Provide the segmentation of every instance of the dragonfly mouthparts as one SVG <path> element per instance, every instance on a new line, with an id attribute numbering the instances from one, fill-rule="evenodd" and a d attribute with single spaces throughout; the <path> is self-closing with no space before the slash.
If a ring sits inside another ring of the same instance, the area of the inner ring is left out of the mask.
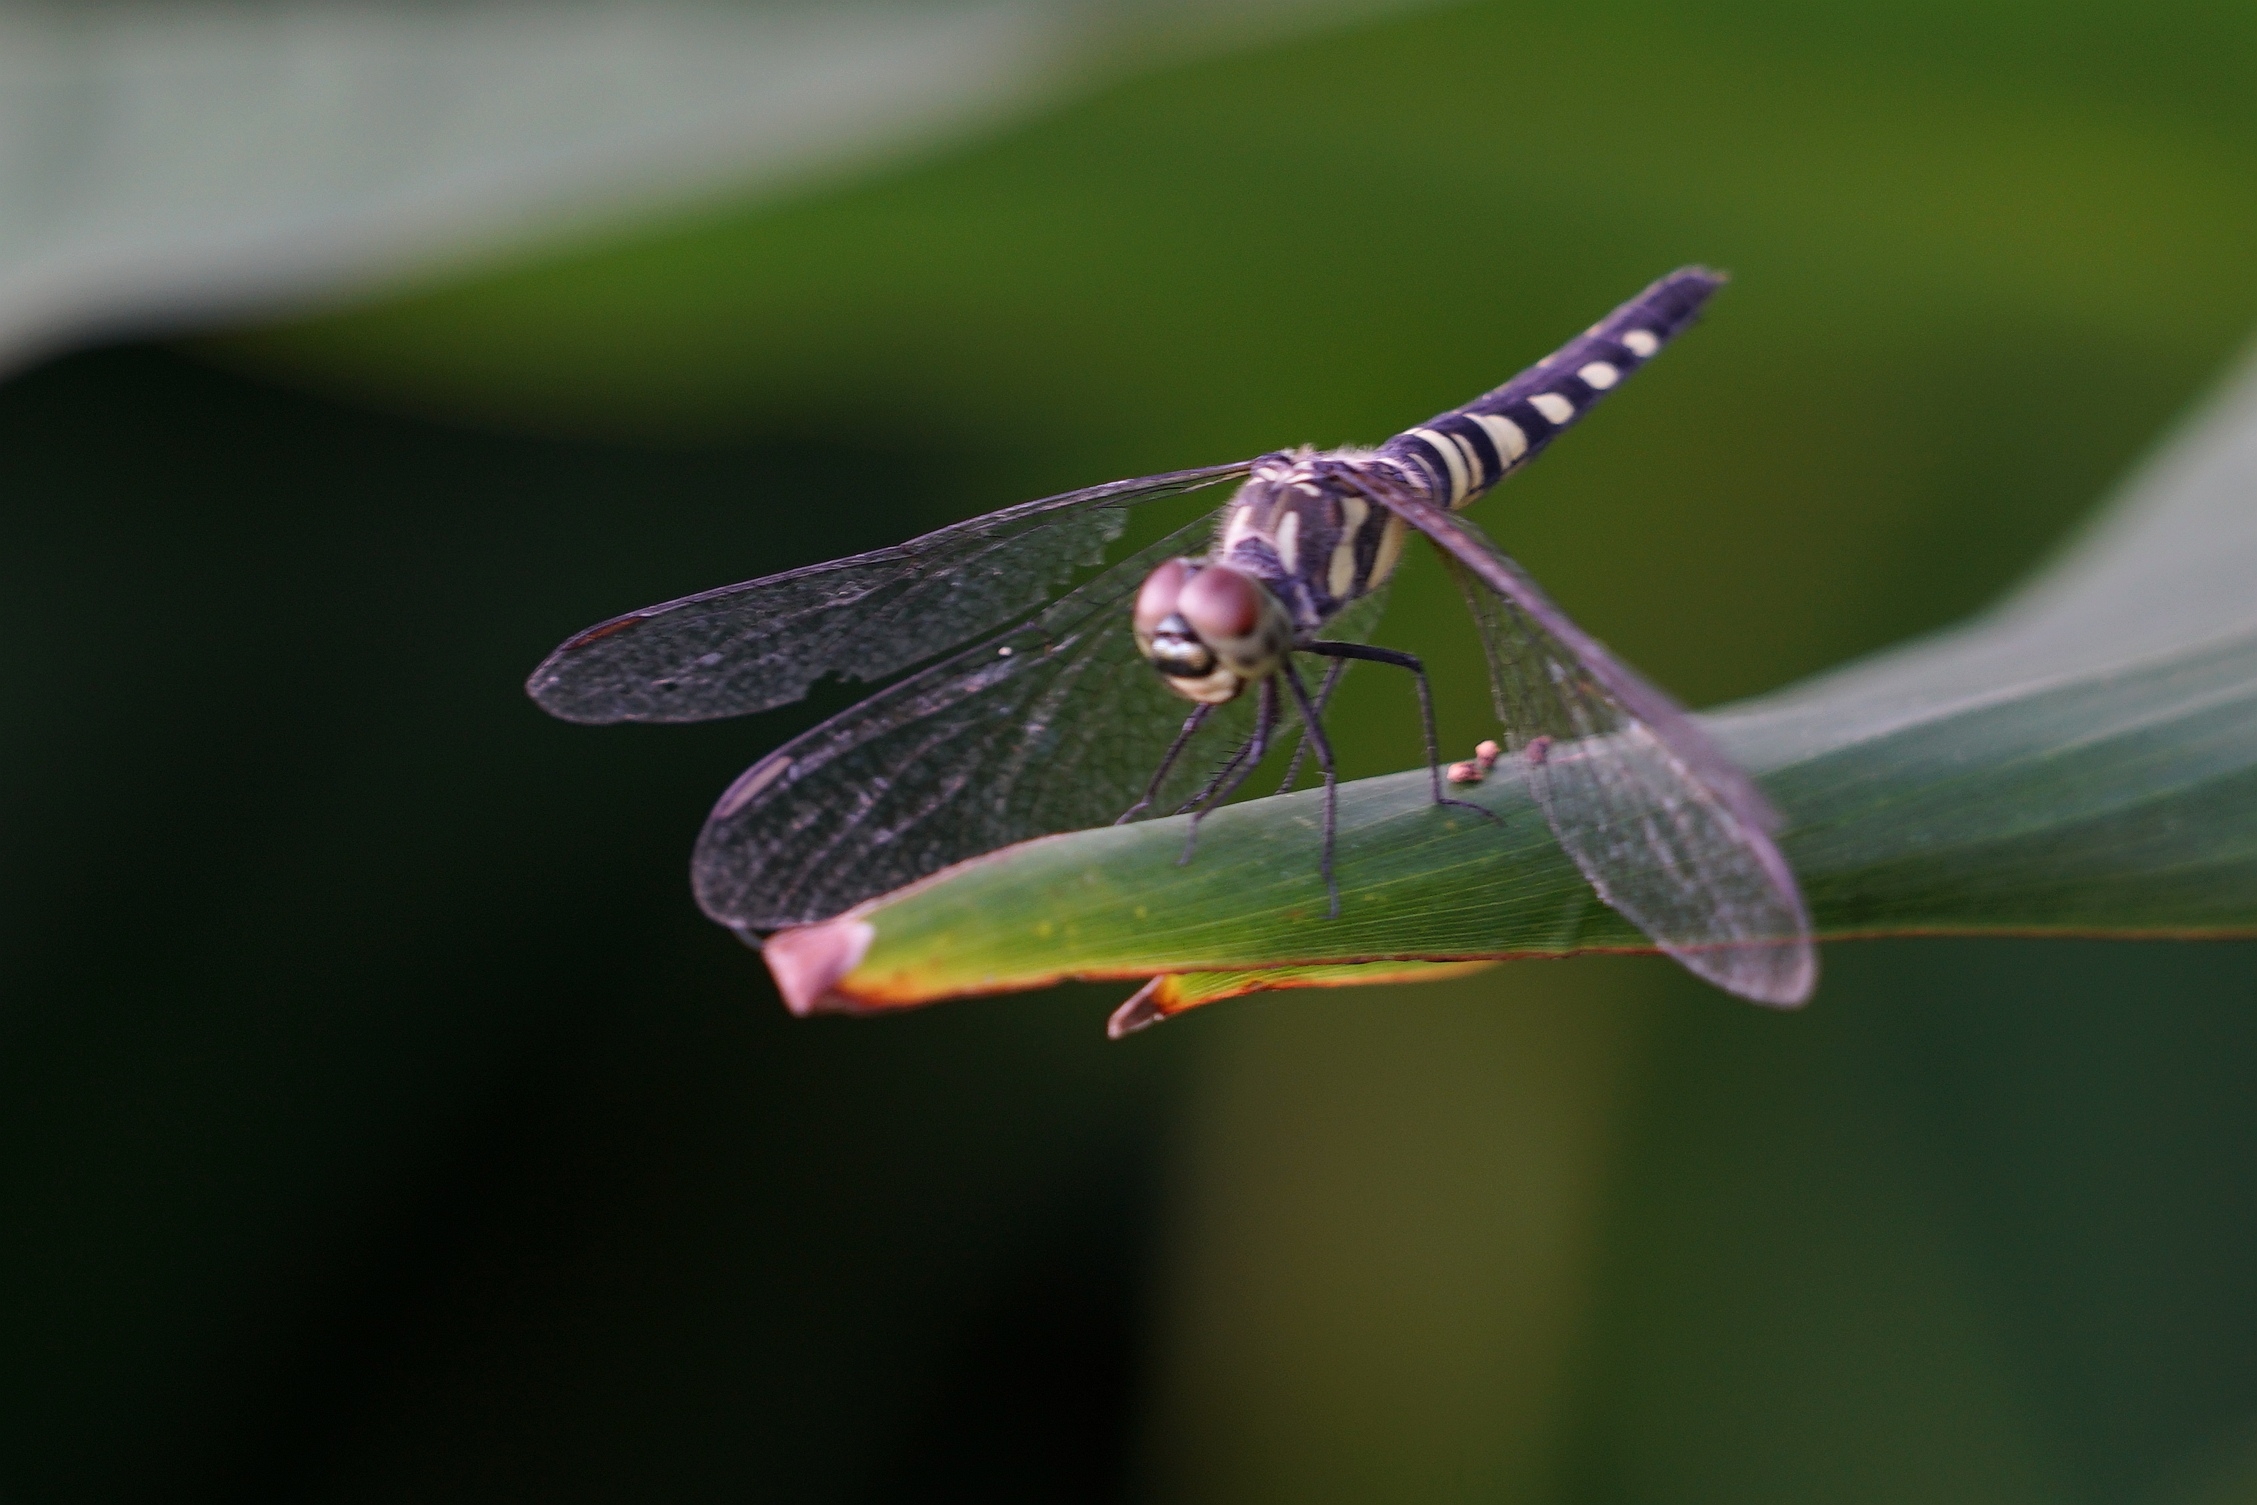
<path id="1" fill-rule="evenodd" d="M 1197 679 L 1208 675 L 1215 667 L 1215 656 L 1198 637 L 1181 613 L 1171 613 L 1152 630 L 1146 657 L 1157 671 L 1169 677 Z"/>

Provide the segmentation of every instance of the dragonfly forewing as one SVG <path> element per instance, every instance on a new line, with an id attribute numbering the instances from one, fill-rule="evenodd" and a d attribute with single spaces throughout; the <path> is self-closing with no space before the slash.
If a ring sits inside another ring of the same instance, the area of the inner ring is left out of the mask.
<path id="1" fill-rule="evenodd" d="M 797 701 L 825 675 L 874 682 L 1017 621 L 1056 597 L 1076 570 L 1101 563 L 1105 549 L 1123 530 L 1125 507 L 1242 478 L 1250 465 L 1239 463 L 1116 482 L 1031 502 L 933 532 L 900 545 L 705 592 L 614 618 L 571 637 L 537 667 L 527 683 L 532 698 L 552 714 L 575 722 L 691 722 L 753 713 Z"/>

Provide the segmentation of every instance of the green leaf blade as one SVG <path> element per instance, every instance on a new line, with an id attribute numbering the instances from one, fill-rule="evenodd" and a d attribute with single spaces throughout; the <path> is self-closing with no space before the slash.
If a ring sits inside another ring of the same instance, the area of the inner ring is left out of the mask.
<path id="1" fill-rule="evenodd" d="M 1809 742 L 1793 723 L 1748 716 L 1711 721 L 1725 748 L 1752 769 L 1788 820 L 1781 844 L 1803 882 L 1820 938 L 1920 933 L 2157 936 L 2257 934 L 2257 637 L 2086 680 L 2039 685 L 1831 746 Z M 1340 917 L 1328 920 L 1318 862 L 1322 793 L 1313 790 L 1231 807 L 1205 821 L 1192 862 L 1179 865 L 1187 823 L 1181 817 L 1042 839 L 978 858 L 851 912 L 875 931 L 869 950 L 836 990 L 844 1001 L 873 1008 L 1042 985 L 1068 976 L 1123 977 L 1408 960 L 1453 961 L 1652 949 L 1641 935 L 1597 901 L 1506 764 L 1470 796 L 1498 820 L 1433 806 L 1426 775 L 1416 771 L 1354 782 L 1340 788 Z"/>

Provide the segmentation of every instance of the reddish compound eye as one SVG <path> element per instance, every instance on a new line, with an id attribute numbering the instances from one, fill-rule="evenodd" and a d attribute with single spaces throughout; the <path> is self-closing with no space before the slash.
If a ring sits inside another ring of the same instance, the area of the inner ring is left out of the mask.
<path id="1" fill-rule="evenodd" d="M 1186 562 L 1180 558 L 1166 561 L 1152 571 L 1140 589 L 1133 614 L 1134 626 L 1139 633 L 1150 637 L 1166 618 L 1177 611 L 1179 597 L 1190 573 Z"/>
<path id="2" fill-rule="evenodd" d="M 1231 568 L 1212 566 L 1200 572 L 1181 588 L 1175 606 L 1201 639 L 1211 644 L 1240 641 L 1252 635 L 1262 621 L 1263 591 L 1256 583 Z"/>

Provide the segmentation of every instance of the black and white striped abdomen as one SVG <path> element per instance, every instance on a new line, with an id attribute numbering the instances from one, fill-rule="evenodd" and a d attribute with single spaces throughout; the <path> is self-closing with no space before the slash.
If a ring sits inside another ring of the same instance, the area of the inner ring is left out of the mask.
<path id="1" fill-rule="evenodd" d="M 1705 269 L 1692 266 L 1663 277 L 1586 332 L 1496 390 L 1394 437 L 1379 452 L 1424 477 L 1435 497 L 1461 508 L 1536 454 L 1689 325 L 1724 278 Z"/>
<path id="2" fill-rule="evenodd" d="M 1262 457 L 1229 506 L 1212 557 L 1260 581 L 1281 599 L 1301 634 L 1312 634 L 1338 611 L 1387 582 L 1400 559 L 1407 526 L 1363 488 L 1341 478 L 1341 468 L 1377 467 L 1422 487 L 1436 500 L 1461 508 L 1530 458 L 1684 329 L 1724 279 L 1704 269 L 1687 267 L 1658 281 L 1579 337 L 1494 391 L 1398 435 L 1378 450 L 1304 450 Z"/>

